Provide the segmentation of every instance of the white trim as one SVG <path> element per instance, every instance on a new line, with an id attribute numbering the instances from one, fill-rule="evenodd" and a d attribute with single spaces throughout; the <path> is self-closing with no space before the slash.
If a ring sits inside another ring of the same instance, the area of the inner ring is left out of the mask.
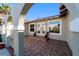
<path id="1" fill-rule="evenodd" d="M 7 25 L 6 29 L 14 30 L 13 29 L 13 25 Z"/>
<path id="2" fill-rule="evenodd" d="M 13 26 L 13 30 L 23 30 L 24 32 L 24 26 L 22 25 L 18 25 L 20 26 Z M 8 29 L 8 28 L 7 27 L 7 29 Z"/>

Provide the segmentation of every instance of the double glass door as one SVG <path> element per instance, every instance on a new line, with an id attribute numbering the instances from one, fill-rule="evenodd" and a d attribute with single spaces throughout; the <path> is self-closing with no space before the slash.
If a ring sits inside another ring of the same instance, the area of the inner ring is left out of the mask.
<path id="1" fill-rule="evenodd" d="M 46 33 L 46 23 L 44 22 L 40 23 L 38 23 L 37 26 L 37 34 L 40 35 L 45 35 Z"/>

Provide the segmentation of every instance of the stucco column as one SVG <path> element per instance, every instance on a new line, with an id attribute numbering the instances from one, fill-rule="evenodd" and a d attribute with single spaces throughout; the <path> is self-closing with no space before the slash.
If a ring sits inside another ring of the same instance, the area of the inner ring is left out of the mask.
<path id="1" fill-rule="evenodd" d="M 3 43 L 4 41 L 7 48 L 8 44 L 7 35 L 6 37 L 7 33 L 6 35 L 7 27 L 6 29 L 7 23 L 8 15 L 5 15 L 3 19 L 4 24 L 2 26 L 2 35 Z"/>
<path id="2" fill-rule="evenodd" d="M 19 24 L 17 26 L 15 25 L 14 26 L 13 30 L 14 28 L 14 33 L 13 31 L 14 35 L 14 55 L 18 56 L 22 56 L 23 54 L 23 50 L 24 44 L 23 46 L 24 42 L 23 44 L 24 38 L 24 19 L 23 18 L 25 17 L 21 16 L 19 19 L 19 21 L 18 19 L 16 23 Z M 15 23 L 15 21 L 13 22 Z"/>
<path id="3" fill-rule="evenodd" d="M 14 55 L 18 56 L 22 56 L 23 54 L 23 50 L 24 44 L 23 46 L 24 34 L 24 27 L 23 26 L 19 26 L 17 27 L 16 25 L 13 33 L 14 33 Z"/>
<path id="4" fill-rule="evenodd" d="M 22 3 L 18 4 L 15 3 L 15 7 L 14 7 L 11 9 L 11 13 L 10 13 L 12 15 L 12 19 L 13 19 L 13 38 L 14 38 L 14 44 L 13 45 L 14 45 L 14 54 L 18 56 L 18 55 L 23 55 L 22 53 L 23 53 L 23 37 L 25 36 L 23 35 L 24 33 L 23 32 L 25 31 L 23 30 L 24 29 L 24 16 L 27 12 L 28 11 L 32 4 L 22 4 Z M 23 14 L 23 15 L 20 15 Z M 20 20 L 19 17 L 20 17 Z M 26 12 L 25 11 L 26 11 Z M 20 16 L 21 16 L 21 17 Z"/>
<path id="5" fill-rule="evenodd" d="M 24 39 L 24 15 L 21 15 L 19 18 L 18 22 L 18 26 L 13 26 L 17 29 L 14 30 L 14 51 L 15 55 L 23 55 L 23 50 L 24 44 L 23 46 L 24 42 L 23 43 Z"/>
<path id="6" fill-rule="evenodd" d="M 14 55 L 18 56 L 23 55 L 23 46 L 25 45 L 23 45 L 24 31 L 24 19 L 23 18 L 25 17 L 20 15 L 23 7 L 25 5 L 21 3 L 22 4 L 16 4 L 16 7 L 14 8 L 13 9 L 11 13 L 11 14 L 13 18 L 13 26 L 14 24 L 13 28 L 13 32 L 14 44 Z"/>

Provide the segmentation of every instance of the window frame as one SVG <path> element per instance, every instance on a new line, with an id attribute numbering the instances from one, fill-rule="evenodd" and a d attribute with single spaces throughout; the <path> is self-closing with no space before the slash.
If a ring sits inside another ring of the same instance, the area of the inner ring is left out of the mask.
<path id="1" fill-rule="evenodd" d="M 30 22 L 29 27 L 29 32 L 34 33 L 35 31 L 35 23 L 31 23 Z M 30 31 L 31 27 L 30 26 L 33 25 L 34 25 L 34 31 Z"/>
<path id="2" fill-rule="evenodd" d="M 49 25 L 51 24 L 49 24 L 51 21 L 56 22 L 54 21 L 59 21 L 60 23 L 60 33 L 56 33 L 50 32 L 50 34 L 57 35 L 61 35 L 62 33 L 62 23 L 61 19 L 57 19 L 55 20 L 49 20 L 48 22 L 48 26 L 47 24 L 48 28 L 48 33 L 49 31 Z"/>

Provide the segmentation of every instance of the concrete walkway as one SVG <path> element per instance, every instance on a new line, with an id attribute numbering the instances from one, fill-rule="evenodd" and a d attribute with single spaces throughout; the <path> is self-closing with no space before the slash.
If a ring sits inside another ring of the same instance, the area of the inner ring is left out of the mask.
<path id="1" fill-rule="evenodd" d="M 5 47 L 4 49 L 0 49 L 0 56 L 10 56 L 10 55 L 7 49 Z"/>

